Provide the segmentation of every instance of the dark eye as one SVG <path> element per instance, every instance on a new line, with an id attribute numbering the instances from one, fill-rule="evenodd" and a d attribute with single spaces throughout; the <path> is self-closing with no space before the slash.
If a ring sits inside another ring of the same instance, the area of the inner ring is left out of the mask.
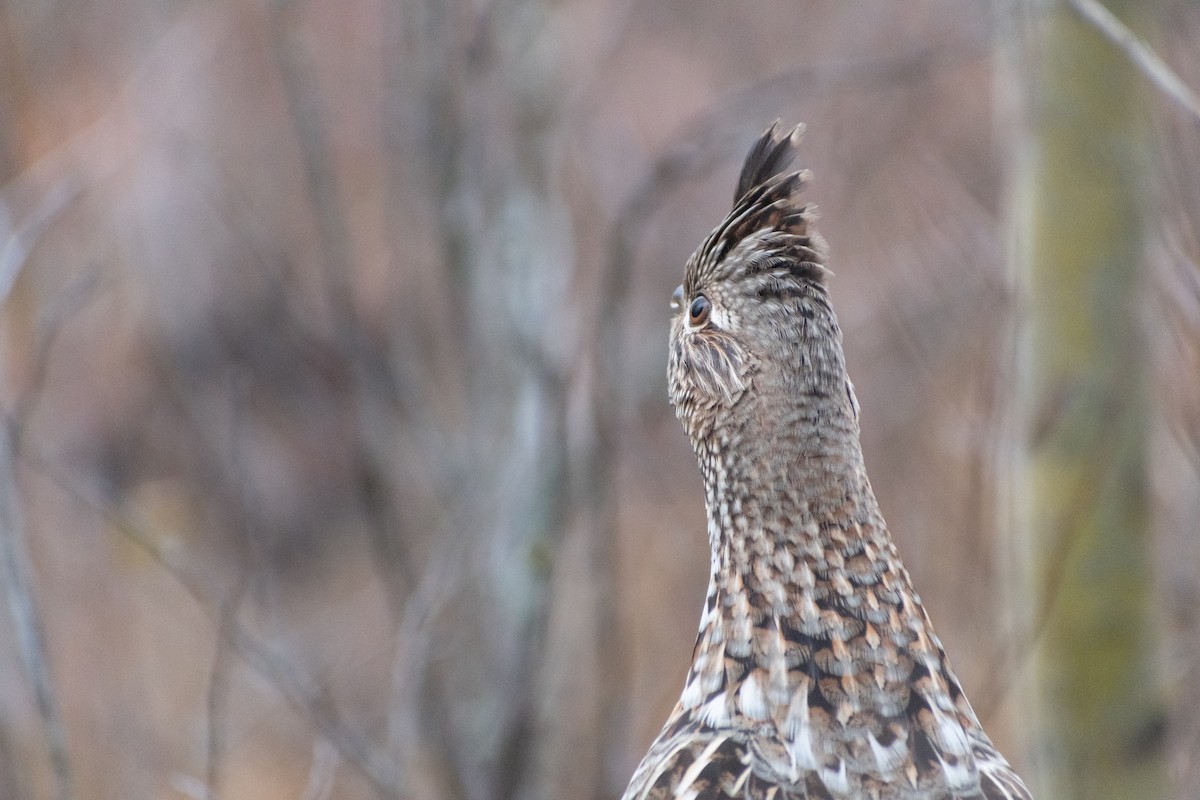
<path id="1" fill-rule="evenodd" d="M 704 295 L 697 295 L 690 305 L 689 312 L 689 322 L 694 326 L 698 326 L 704 324 L 707 320 L 709 316 L 711 308 L 710 303 Z"/>
<path id="2" fill-rule="evenodd" d="M 683 306 L 684 296 L 684 292 L 682 284 L 677 286 L 672 295 L 670 303 L 670 307 L 673 312 L 677 312 L 681 310 Z"/>

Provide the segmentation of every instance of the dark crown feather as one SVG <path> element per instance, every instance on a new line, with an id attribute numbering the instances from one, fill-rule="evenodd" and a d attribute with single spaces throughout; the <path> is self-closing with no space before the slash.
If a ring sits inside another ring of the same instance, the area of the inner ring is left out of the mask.
<path id="1" fill-rule="evenodd" d="M 805 130 L 803 122 L 784 134 L 780 131 L 781 121 L 777 119 L 756 142 L 747 157 L 740 175 L 734 200 L 735 208 L 743 197 L 754 188 L 780 173 L 794 160 L 799 142 Z"/>

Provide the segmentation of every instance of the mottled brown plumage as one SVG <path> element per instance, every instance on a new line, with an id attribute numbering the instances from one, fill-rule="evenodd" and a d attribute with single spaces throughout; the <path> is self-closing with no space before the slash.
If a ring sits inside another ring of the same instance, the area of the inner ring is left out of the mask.
<path id="1" fill-rule="evenodd" d="M 679 702 L 631 781 L 625 800 L 875 798 L 879 800 L 1029 798 L 1029 793 L 979 725 L 895 549 L 866 476 L 859 441 L 858 409 L 844 363 L 840 330 L 825 287 L 826 246 L 814 227 L 815 211 L 800 198 L 807 172 L 783 173 L 794 156 L 801 129 L 781 133 L 775 125 L 754 145 L 740 176 L 734 209 L 688 261 L 671 328 L 669 379 L 671 401 L 694 447 L 705 483 L 712 561 L 710 582 L 692 665 Z"/>

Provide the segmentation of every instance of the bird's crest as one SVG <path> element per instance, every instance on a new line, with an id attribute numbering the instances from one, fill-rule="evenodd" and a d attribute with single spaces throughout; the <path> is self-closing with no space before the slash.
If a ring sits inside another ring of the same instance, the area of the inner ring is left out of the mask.
<path id="1" fill-rule="evenodd" d="M 746 159 L 739 178 L 733 209 L 723 222 L 708 236 L 688 263 L 685 286 L 692 289 L 708 278 L 723 277 L 726 256 L 739 244 L 753 238 L 762 257 L 754 259 L 747 267 L 777 269 L 784 267 L 797 278 L 823 283 L 828 271 L 825 267 L 827 246 L 815 227 L 817 215 L 815 206 L 803 200 L 802 190 L 812 176 L 808 170 L 784 172 L 796 156 L 804 125 L 798 125 L 785 133 L 777 120 L 754 144 Z"/>

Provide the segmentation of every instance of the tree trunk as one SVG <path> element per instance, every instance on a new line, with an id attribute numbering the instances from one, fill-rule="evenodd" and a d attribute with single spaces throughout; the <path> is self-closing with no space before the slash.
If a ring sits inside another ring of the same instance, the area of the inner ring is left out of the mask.
<path id="1" fill-rule="evenodd" d="M 1141 216 L 1146 203 L 1143 86 L 1132 66 L 1094 30 L 1064 6 L 1049 10 L 1031 34 L 1029 147 L 1024 164 L 1019 258 L 1025 263 L 1027 325 L 1022 356 L 1025 381 L 1025 481 L 1033 556 L 1030 578 L 1038 651 L 1031 759 L 1040 769 L 1039 796 L 1058 798 L 1154 798 L 1167 796 L 1162 685 L 1158 675 L 1151 569 L 1146 459 L 1149 359 L 1141 325 L 1143 298 Z M 1112 10 L 1133 11 L 1132 2 Z"/>

